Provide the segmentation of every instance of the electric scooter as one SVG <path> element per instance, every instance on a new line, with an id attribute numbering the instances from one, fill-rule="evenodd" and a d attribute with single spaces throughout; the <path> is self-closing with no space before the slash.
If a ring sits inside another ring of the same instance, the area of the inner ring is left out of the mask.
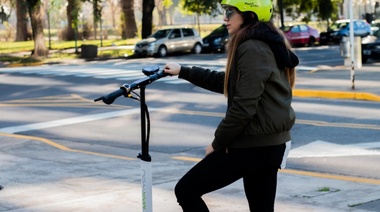
<path id="1" fill-rule="evenodd" d="M 151 158 L 149 154 L 149 146 L 150 124 L 150 120 L 148 108 L 145 102 L 145 89 L 147 85 L 161 78 L 166 76 L 163 70 L 160 70 L 158 66 L 153 67 L 147 67 L 142 69 L 142 71 L 147 77 L 137 80 L 130 84 L 124 84 L 117 90 L 104 96 L 98 98 L 94 100 L 96 102 L 102 100 L 104 103 L 109 105 L 113 103 L 118 97 L 123 96 L 127 98 L 131 98 L 136 100 L 140 102 L 141 124 L 141 152 L 137 157 L 141 159 L 141 175 L 142 197 L 142 208 L 143 212 L 152 212 L 152 181 Z M 139 95 L 133 91 L 140 88 L 140 95 Z M 138 97 L 133 97 L 132 93 L 136 95 Z"/>

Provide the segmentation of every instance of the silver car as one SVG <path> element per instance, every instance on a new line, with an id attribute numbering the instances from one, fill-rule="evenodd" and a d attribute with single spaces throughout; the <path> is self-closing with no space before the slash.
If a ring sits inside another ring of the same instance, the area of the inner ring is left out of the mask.
<path id="1" fill-rule="evenodd" d="M 142 40 L 135 44 L 134 49 L 134 54 L 137 56 L 154 56 L 165 57 L 168 53 L 179 52 L 191 51 L 196 54 L 201 53 L 202 49 L 202 39 L 199 34 L 195 29 L 189 28 L 172 28 L 166 29 L 159 30 L 154 33 L 147 38 Z"/>

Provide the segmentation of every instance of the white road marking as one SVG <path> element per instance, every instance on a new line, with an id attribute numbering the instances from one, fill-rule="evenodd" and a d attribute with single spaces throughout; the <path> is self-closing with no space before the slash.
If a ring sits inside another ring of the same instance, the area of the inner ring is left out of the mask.
<path id="1" fill-rule="evenodd" d="M 135 109 L 131 109 L 119 111 L 105 113 L 90 115 L 83 116 L 64 119 L 39 123 L 23 125 L 3 128 L 0 129 L 0 132 L 12 134 L 22 132 L 36 130 L 49 128 L 68 125 L 87 122 L 92 121 L 122 116 L 141 113 L 140 112 L 140 108 L 133 108 Z M 158 110 L 158 108 L 151 108 L 148 110 L 153 111 Z"/>
<path id="2" fill-rule="evenodd" d="M 353 156 L 374 155 L 380 155 L 380 150 L 375 149 L 380 147 L 380 142 L 349 144 L 341 145 L 319 140 L 313 142 L 308 144 L 291 150 L 289 154 L 288 158 L 294 158 L 317 157 L 326 157 L 349 156 Z"/>
<path id="3" fill-rule="evenodd" d="M 130 65 L 128 69 L 124 69 L 108 67 L 84 66 L 74 66 L 49 66 L 27 67 L 8 68 L 4 68 L 0 69 L 0 73 L 18 73 L 29 74 L 48 75 L 65 76 L 86 77 L 90 77 L 104 79 L 115 79 L 125 81 L 129 81 L 139 79 L 145 76 L 137 65 Z M 219 59 L 219 60 L 206 62 L 202 61 L 198 62 L 194 62 L 190 61 L 184 62 L 184 65 L 189 66 L 195 65 L 218 71 L 225 71 L 225 60 Z M 184 84 L 188 83 L 187 81 L 174 77 L 167 80 L 161 80 L 162 82 L 170 84 Z M 298 66 L 296 70 L 307 71 L 312 71 L 318 69 L 317 67 L 307 66 Z M 156 64 L 160 62 L 152 61 Z M 164 67 L 161 63 L 159 67 Z"/>

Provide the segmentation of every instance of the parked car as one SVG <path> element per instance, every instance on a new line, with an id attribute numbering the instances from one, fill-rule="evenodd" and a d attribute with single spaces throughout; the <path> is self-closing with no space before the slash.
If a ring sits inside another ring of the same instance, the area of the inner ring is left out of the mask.
<path id="1" fill-rule="evenodd" d="M 372 35 L 362 38 L 362 63 L 366 63 L 368 59 L 380 59 L 380 30 L 376 30 Z"/>
<path id="2" fill-rule="evenodd" d="M 314 46 L 320 39 L 320 35 L 318 30 L 309 26 L 305 24 L 299 24 L 297 25 L 287 26 L 283 29 L 284 33 L 287 38 L 294 46 L 299 45 L 306 46 L 304 45 L 310 46 Z"/>
<path id="3" fill-rule="evenodd" d="M 139 56 L 154 56 L 165 57 L 168 53 L 181 52 L 191 51 L 196 54 L 201 53 L 202 49 L 202 39 L 199 34 L 195 29 L 191 28 L 172 28 L 166 29 L 159 30 L 154 33 L 147 38 L 140 41 L 135 44 L 134 49 L 134 55 Z"/>
<path id="4" fill-rule="evenodd" d="M 349 24 L 350 26 L 350 22 L 349 18 L 344 20 L 339 20 L 335 22 L 330 26 L 328 31 L 320 33 L 320 44 L 323 45 L 330 43 L 339 44 L 343 36 L 349 36 L 350 31 Z M 354 26 L 354 36 L 357 36 L 364 37 L 371 34 L 372 33 L 371 26 L 364 20 L 353 20 Z"/>
<path id="5" fill-rule="evenodd" d="M 225 51 L 227 47 L 228 41 L 229 36 L 227 28 L 225 24 L 223 24 L 211 32 L 211 33 L 202 39 L 203 43 L 202 50 L 205 52 L 223 52 Z"/>

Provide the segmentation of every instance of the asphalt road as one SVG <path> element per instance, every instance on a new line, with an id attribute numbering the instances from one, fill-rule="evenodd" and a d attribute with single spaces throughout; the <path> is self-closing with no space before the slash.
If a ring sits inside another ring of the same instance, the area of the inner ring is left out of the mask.
<path id="1" fill-rule="evenodd" d="M 184 65 L 200 65 L 211 69 L 224 70 L 225 54 L 203 54 L 201 55 L 177 55 L 162 59 L 148 58 L 124 60 L 98 61 L 49 66 L 6 68 L 0 70 L 1 77 L 0 82 L 2 115 L 0 119 L 0 131 L 3 132 L 47 138 L 53 140 L 59 144 L 74 148 L 118 155 L 133 158 L 141 151 L 140 118 L 139 103 L 131 99 L 120 98 L 112 105 L 108 106 L 98 102 L 94 104 L 93 99 L 118 89 L 123 83 L 129 83 L 144 77 L 141 71 L 142 67 L 156 65 L 162 66 L 169 61 L 176 61 Z M 379 134 L 379 102 L 310 98 L 295 98 L 293 105 L 297 113 L 297 122 L 292 131 L 293 137 L 293 150 L 290 155 L 288 166 L 294 169 L 380 179 L 380 169 L 377 165 L 380 155 L 376 150 L 380 147 Z M 147 103 L 150 109 L 151 127 L 150 150 L 154 158 L 155 153 L 190 155 L 196 157 L 203 157 L 204 149 L 212 139 L 215 128 L 223 116 L 225 109 L 225 97 L 195 87 L 188 83 L 173 77 L 167 77 L 151 84 L 146 91 Z M 321 68 L 342 66 L 343 60 L 339 56 L 339 48 L 318 47 L 316 48 L 302 48 L 295 50 L 300 58 L 298 77 L 311 80 L 315 77 L 309 71 Z"/>

